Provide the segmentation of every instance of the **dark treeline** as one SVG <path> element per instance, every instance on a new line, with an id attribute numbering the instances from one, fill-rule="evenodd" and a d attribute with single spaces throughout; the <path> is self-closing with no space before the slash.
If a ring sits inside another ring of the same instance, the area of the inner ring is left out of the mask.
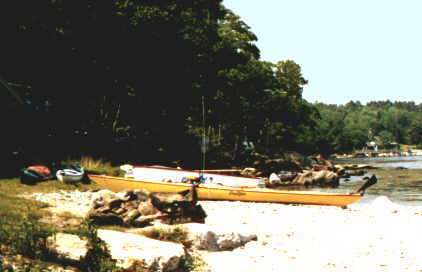
<path id="1" fill-rule="evenodd" d="M 305 154 L 343 152 L 358 148 L 373 135 L 409 143 L 420 143 L 421 118 L 416 115 L 420 107 L 410 103 L 395 103 L 373 102 L 364 107 L 358 103 L 350 103 L 344 106 L 312 105 L 302 98 L 303 87 L 308 82 L 302 75 L 300 66 L 290 59 L 274 63 L 260 60 L 259 49 L 255 46 L 256 36 L 241 18 L 223 6 L 222 1 L 196 0 L 187 1 L 165 0 L 144 1 L 136 0 L 90 0 L 86 1 L 62 0 L 24 1 L 20 0 L 5 0 L 0 3 L 2 43 L 0 53 L 0 112 L 3 129 L 2 153 L 9 157 L 16 150 L 25 161 L 40 162 L 58 161 L 73 156 L 87 155 L 109 159 L 117 163 L 167 163 L 178 160 L 184 167 L 197 168 L 201 166 L 201 139 L 204 132 L 208 143 L 206 157 L 208 167 L 220 167 L 250 163 L 256 153 L 275 157 L 289 150 Z M 202 97 L 206 103 L 203 115 Z"/>
<path id="2" fill-rule="evenodd" d="M 206 134 L 209 143 L 206 157 L 210 166 L 240 161 L 251 149 L 265 153 L 277 153 L 302 147 L 306 139 L 300 136 L 313 125 L 315 111 L 302 97 L 302 86 L 308 82 L 302 77 L 300 66 L 289 60 L 272 63 L 259 60 L 259 50 L 255 45 L 256 37 L 239 17 L 222 5 L 221 1 L 196 0 L 190 1 L 163 0 L 147 1 L 123 0 L 106 1 L 102 0 L 79 1 L 69 0 L 52 0 L 36 1 L 4 0 L 0 8 L 3 21 L 0 25 L 2 36 L 0 74 L 5 83 L 2 88 L 2 115 L 6 137 L 3 150 L 19 148 L 25 152 L 35 154 L 45 160 L 59 160 L 72 155 L 89 155 L 136 163 L 164 163 L 179 159 L 188 167 L 199 167 L 201 154 L 200 142 L 203 129 L 202 96 L 205 102 Z M 16 99 L 6 99 L 6 94 L 12 97 L 10 87 L 19 93 L 25 103 L 20 106 Z"/>

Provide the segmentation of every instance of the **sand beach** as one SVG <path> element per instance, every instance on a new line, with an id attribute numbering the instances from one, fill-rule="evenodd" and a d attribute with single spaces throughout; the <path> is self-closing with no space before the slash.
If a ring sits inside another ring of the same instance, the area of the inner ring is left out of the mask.
<path id="1" fill-rule="evenodd" d="M 231 251 L 210 252 L 204 251 L 198 252 L 209 265 L 202 271 L 223 272 L 240 271 L 244 272 L 255 271 L 269 272 L 282 271 L 322 271 L 326 272 L 339 271 L 407 271 L 411 272 L 422 271 L 422 206 L 405 206 L 394 203 L 384 196 L 379 196 L 372 201 L 352 204 L 346 209 L 327 206 L 292 205 L 261 203 L 218 201 L 199 201 L 207 213 L 206 224 L 212 227 L 256 234 L 258 239 Z M 50 203 L 54 212 L 70 212 L 83 216 L 88 211 L 89 205 L 96 193 L 90 192 L 63 192 L 49 194 L 35 194 L 30 197 Z"/>

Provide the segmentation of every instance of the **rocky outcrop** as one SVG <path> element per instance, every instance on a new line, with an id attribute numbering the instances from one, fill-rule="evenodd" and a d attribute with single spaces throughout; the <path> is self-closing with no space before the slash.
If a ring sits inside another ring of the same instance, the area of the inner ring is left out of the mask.
<path id="1" fill-rule="evenodd" d="M 155 271 L 164 272 L 175 271 L 179 266 L 181 259 L 185 257 L 185 252 L 183 246 L 179 244 L 151 239 L 146 237 L 134 234 L 100 229 L 98 232 L 98 237 L 105 241 L 110 252 L 112 258 L 116 260 L 116 264 L 127 272 L 150 271 Z M 75 235 L 59 233 L 55 238 L 50 238 L 50 246 L 56 249 L 60 256 L 75 262 L 79 261 L 87 254 L 87 242 Z"/>
<path id="2" fill-rule="evenodd" d="M 185 252 L 183 246 L 179 244 L 151 239 L 140 235 L 108 230 L 99 230 L 97 235 L 107 243 L 112 257 L 117 260 L 117 265 L 123 268 L 127 271 L 137 272 L 136 268 L 139 264 L 143 264 L 154 271 L 174 271 L 178 268 L 180 260 L 185 256 Z"/>
<path id="3" fill-rule="evenodd" d="M 272 186 L 300 185 L 303 186 L 332 186 L 334 187 L 339 185 L 339 176 L 336 172 L 328 170 L 321 170 L 319 171 L 310 170 L 295 174 L 294 179 L 288 180 L 284 180 L 280 179 L 279 182 L 274 176 L 271 180 L 267 185 L 271 187 Z"/>
<path id="4" fill-rule="evenodd" d="M 205 212 L 199 204 L 197 204 L 196 191 L 194 185 L 191 190 L 186 190 L 179 193 L 151 193 L 141 190 L 130 190 L 117 193 L 108 192 L 104 193 L 92 202 L 88 216 L 95 224 L 102 225 L 113 224 L 140 227 L 144 227 L 155 221 L 172 224 L 172 223 L 181 221 L 190 222 L 203 222 L 206 216 Z"/>
<path id="5" fill-rule="evenodd" d="M 320 155 L 308 157 L 304 157 L 299 155 L 286 155 L 285 158 L 260 160 L 254 163 L 257 168 L 257 173 L 262 173 L 266 178 L 265 183 L 267 187 L 288 186 L 294 185 L 297 186 L 330 186 L 335 187 L 339 185 L 339 179 L 344 175 L 345 169 L 336 167 L 332 162 Z"/>

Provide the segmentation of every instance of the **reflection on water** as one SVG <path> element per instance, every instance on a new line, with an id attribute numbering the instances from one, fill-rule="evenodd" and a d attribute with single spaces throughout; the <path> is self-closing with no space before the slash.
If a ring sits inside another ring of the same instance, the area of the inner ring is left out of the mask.
<path id="1" fill-rule="evenodd" d="M 378 175 L 378 183 L 369 188 L 364 196 L 358 203 L 362 204 L 372 202 L 377 196 L 386 196 L 393 202 L 403 205 L 422 205 L 422 175 L 415 180 L 410 181 L 400 177 L 401 173 L 397 178 L 391 179 L 382 178 Z M 346 164 L 368 164 L 382 169 L 383 176 L 388 177 L 390 172 L 397 171 L 397 168 L 407 168 L 403 172 L 403 178 L 413 172 L 418 173 L 418 170 L 422 170 L 422 156 L 408 156 L 406 157 L 372 158 L 339 159 L 334 161 L 335 163 Z M 363 178 L 365 176 L 354 176 L 349 179 L 341 179 L 339 188 L 309 188 L 306 190 L 344 193 L 355 192 L 364 183 Z M 371 176 L 371 170 L 368 170 L 367 176 Z"/>

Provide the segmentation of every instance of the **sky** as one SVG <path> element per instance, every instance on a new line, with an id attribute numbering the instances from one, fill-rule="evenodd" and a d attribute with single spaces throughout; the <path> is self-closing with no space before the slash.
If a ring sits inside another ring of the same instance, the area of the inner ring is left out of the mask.
<path id="1" fill-rule="evenodd" d="M 413 101 L 417 104 L 422 103 L 422 1 L 417 0 L 248 0 L 224 0 L 223 5 L 241 17 L 259 39 L 256 43 L 261 53 L 261 60 L 276 62 L 289 59 L 301 65 L 303 76 L 310 82 L 304 87 L 303 96 L 309 103 L 320 102 L 327 104 L 345 104 L 350 101 L 360 101 L 363 105 L 370 101 L 388 100 L 393 101 Z"/>

